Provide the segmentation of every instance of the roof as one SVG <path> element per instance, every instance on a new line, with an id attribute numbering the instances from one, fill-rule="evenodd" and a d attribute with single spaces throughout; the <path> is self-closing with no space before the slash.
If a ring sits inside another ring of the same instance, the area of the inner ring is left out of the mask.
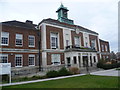
<path id="1" fill-rule="evenodd" d="M 27 29 L 36 29 L 37 26 L 36 24 L 32 24 L 32 21 L 29 21 L 27 20 L 26 22 L 20 22 L 20 21 L 13 20 L 13 21 L 6 21 L 6 22 L 2 22 L 2 25 L 7 25 L 7 26 L 15 26 L 15 27 L 27 28 Z M 28 21 L 28 22 L 27 21 Z M 29 23 L 28 23 L 29 22 Z M 31 23 L 30 22 L 31 22 Z"/>
<path id="2" fill-rule="evenodd" d="M 98 39 L 102 42 L 108 43 L 110 42 L 100 39 Z"/>
<path id="3" fill-rule="evenodd" d="M 62 9 L 69 11 L 66 6 L 65 8 L 61 2 L 61 6 L 57 9 L 56 13 L 57 12 Z"/>
<path id="4" fill-rule="evenodd" d="M 91 33 L 99 35 L 98 34 L 98 33 L 83 27 L 78 25 L 73 25 L 62 22 L 59 21 L 54 19 L 48 18 L 49 19 L 44 19 L 38 24 L 40 25 L 42 23 L 46 23 L 60 26 L 69 28 L 74 29 L 78 28 L 80 31 Z"/>

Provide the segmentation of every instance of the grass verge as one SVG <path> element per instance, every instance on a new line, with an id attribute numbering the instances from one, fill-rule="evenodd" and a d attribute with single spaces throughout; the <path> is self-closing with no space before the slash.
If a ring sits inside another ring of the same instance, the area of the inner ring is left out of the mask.
<path id="1" fill-rule="evenodd" d="M 104 76 L 88 75 L 83 75 L 85 76 L 80 76 L 68 78 L 63 79 L 55 80 L 46 81 L 33 83 L 18 85 L 10 86 L 6 86 L 2 88 L 118 88 L 118 77 L 112 76 Z"/>

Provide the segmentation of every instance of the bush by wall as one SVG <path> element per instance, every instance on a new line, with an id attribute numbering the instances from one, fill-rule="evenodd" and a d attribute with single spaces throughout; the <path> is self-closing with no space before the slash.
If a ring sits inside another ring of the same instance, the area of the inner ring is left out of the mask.
<path id="1" fill-rule="evenodd" d="M 69 70 L 72 74 L 80 74 L 80 70 L 76 67 L 70 67 Z"/>
<path id="2" fill-rule="evenodd" d="M 62 68 L 58 71 L 58 75 L 61 76 L 66 76 L 72 74 L 64 67 Z"/>
<path id="3" fill-rule="evenodd" d="M 71 73 L 64 67 L 62 68 L 58 71 L 55 71 L 55 70 L 47 72 L 46 76 L 49 78 L 57 77 L 60 76 L 64 76 L 71 75 Z"/>
<path id="4" fill-rule="evenodd" d="M 49 79 L 50 78 L 57 77 L 58 76 L 58 72 L 54 70 L 50 71 L 48 71 L 46 75 Z"/>
<path id="5" fill-rule="evenodd" d="M 0 78 L 1 82 L 7 82 L 8 84 L 9 80 L 9 75 L 1 75 Z"/>
<path id="6" fill-rule="evenodd" d="M 100 62 L 98 62 L 97 65 L 98 68 L 101 68 L 107 70 L 107 69 L 111 69 L 120 67 L 120 63 L 107 64 Z"/>

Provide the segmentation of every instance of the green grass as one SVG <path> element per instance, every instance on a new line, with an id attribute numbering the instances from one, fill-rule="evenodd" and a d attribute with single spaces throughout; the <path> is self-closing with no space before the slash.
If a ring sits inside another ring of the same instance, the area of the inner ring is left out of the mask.
<path id="1" fill-rule="evenodd" d="M 6 86 L 2 88 L 118 88 L 118 77 L 110 76 L 103 76 L 87 75 L 83 75 L 85 76 L 80 76 L 68 78 L 63 79 L 55 80 L 46 81 L 33 83 L 27 84 L 18 85 L 10 86 Z"/>

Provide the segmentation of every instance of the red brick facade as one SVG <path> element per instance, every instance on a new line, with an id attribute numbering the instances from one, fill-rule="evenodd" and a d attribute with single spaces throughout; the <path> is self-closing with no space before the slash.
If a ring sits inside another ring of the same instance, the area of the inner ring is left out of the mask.
<path id="1" fill-rule="evenodd" d="M 101 52 L 110 52 L 109 46 L 109 42 L 101 40 L 100 39 L 100 44 Z M 104 48 L 104 50 L 102 50 L 102 49 L 102 44 Z M 105 47 L 105 46 L 107 46 L 107 51 Z"/>
<path id="2" fill-rule="evenodd" d="M 58 33 L 59 35 L 59 39 L 60 49 L 64 49 L 63 35 L 63 30 L 60 28 L 58 28 L 50 26 L 46 26 L 46 43 L 47 49 L 51 49 L 50 40 L 50 35 L 51 31 L 53 33 Z"/>
<path id="3" fill-rule="evenodd" d="M 80 31 L 78 35 L 75 31 L 71 31 L 72 44 L 74 46 L 75 45 L 74 41 L 74 37 L 77 36 L 79 36 L 81 40 L 80 39 L 81 45 L 82 46 L 84 46 L 83 36 L 83 32 L 82 34 Z"/>
<path id="4" fill-rule="evenodd" d="M 96 40 L 96 43 L 97 51 L 99 51 L 98 38 L 98 37 L 93 35 L 89 35 L 90 45 L 91 47 L 91 40 Z"/>
<path id="5" fill-rule="evenodd" d="M 40 31 L 36 30 L 30 29 L 20 27 L 10 26 L 3 25 L 2 28 L 2 32 L 8 32 L 9 34 L 9 42 L 8 46 L 6 46 L 2 45 L 2 48 L 15 49 L 17 49 L 22 50 L 20 49 L 25 50 L 23 49 L 32 50 L 38 50 L 38 32 Z M 28 55 L 32 54 L 35 55 L 35 66 L 38 66 L 38 62 L 39 64 L 38 59 L 38 52 L 33 52 L 29 51 L 31 52 L 27 51 L 29 52 L 19 51 L 21 52 L 17 51 L 9 51 L 5 52 L 0 52 L 0 53 L 4 54 L 8 54 L 8 60 L 9 64 L 11 62 L 12 67 L 15 67 L 15 55 L 20 54 L 23 56 L 22 61 L 22 66 L 29 66 L 28 61 Z M 16 46 L 15 39 L 16 41 L 16 34 L 22 34 L 23 36 L 23 45 L 21 46 Z M 29 35 L 33 35 L 35 38 L 35 47 L 29 47 L 28 44 L 28 37 Z"/>
<path id="6" fill-rule="evenodd" d="M 103 59 L 108 59 L 106 58 L 110 59 L 110 53 L 109 42 L 105 41 L 104 41 L 100 39 L 100 45 L 101 57 Z"/>

